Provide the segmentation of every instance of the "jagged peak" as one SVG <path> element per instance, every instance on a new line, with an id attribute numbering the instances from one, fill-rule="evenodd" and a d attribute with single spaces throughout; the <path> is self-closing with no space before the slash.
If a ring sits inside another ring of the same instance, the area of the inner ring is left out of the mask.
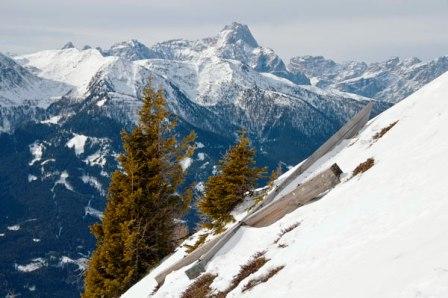
<path id="1" fill-rule="evenodd" d="M 74 44 L 72 44 L 74 43 L 70 41 L 68 42 L 61 48 L 62 50 L 66 49 L 75 48 Z"/>
<path id="2" fill-rule="evenodd" d="M 81 49 L 84 50 L 92 49 L 93 48 L 89 45 L 86 45 Z"/>
<path id="3" fill-rule="evenodd" d="M 119 42 L 112 45 L 109 50 L 105 51 L 104 53 L 109 56 L 118 56 L 132 61 L 136 60 L 152 58 L 155 55 L 152 50 L 147 47 L 146 45 L 135 39 Z"/>
<path id="4" fill-rule="evenodd" d="M 146 45 L 145 45 L 139 41 L 135 39 L 130 39 L 130 40 L 118 42 L 112 45 L 110 49 L 112 49 L 122 47 L 131 47 L 135 48 L 138 47 L 142 47 L 147 48 Z"/>
<path id="5" fill-rule="evenodd" d="M 226 26 L 221 30 L 219 34 L 219 38 L 223 43 L 228 44 L 236 43 L 240 41 L 254 48 L 259 46 L 257 42 L 253 36 L 248 26 L 237 22 L 233 22 L 232 24 Z"/>

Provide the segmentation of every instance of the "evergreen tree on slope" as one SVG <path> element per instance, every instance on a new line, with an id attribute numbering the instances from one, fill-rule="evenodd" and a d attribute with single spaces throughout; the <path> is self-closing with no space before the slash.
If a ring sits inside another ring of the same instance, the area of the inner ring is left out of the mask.
<path id="1" fill-rule="evenodd" d="M 174 250 L 176 243 L 173 238 L 176 222 L 186 210 L 191 200 L 191 192 L 185 192 L 189 195 L 178 195 L 177 190 L 185 176 L 179 161 L 192 155 L 195 136 L 193 132 L 179 143 L 175 140 L 174 129 L 176 125 L 166 107 L 166 101 L 162 91 L 155 92 L 148 86 L 143 93 L 143 104 L 137 125 L 130 133 L 122 132 L 124 152 L 118 159 L 124 170 L 113 172 L 107 198 L 107 204 L 102 222 L 91 227 L 97 241 L 97 246 L 89 262 L 85 278 L 84 297 L 118 297 L 160 262 L 163 258 Z"/>
<path id="2" fill-rule="evenodd" d="M 243 201 L 245 194 L 256 186 L 257 181 L 264 173 L 266 169 L 255 167 L 255 150 L 251 147 L 249 138 L 245 132 L 240 132 L 239 138 L 236 144 L 228 150 L 224 157 L 220 162 L 218 173 L 214 176 L 210 176 L 205 185 L 205 193 L 198 203 L 198 209 L 203 214 L 211 221 L 211 225 L 218 231 L 228 222 L 233 219 L 230 213 L 236 206 Z"/>

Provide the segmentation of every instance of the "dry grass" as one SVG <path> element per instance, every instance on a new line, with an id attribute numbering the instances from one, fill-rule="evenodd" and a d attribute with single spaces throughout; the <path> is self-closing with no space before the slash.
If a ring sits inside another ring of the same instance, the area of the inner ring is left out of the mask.
<path id="1" fill-rule="evenodd" d="M 358 165 L 353 171 L 353 176 L 355 176 L 357 175 L 365 172 L 373 166 L 375 162 L 373 158 L 368 158 L 366 161 Z"/>
<path id="2" fill-rule="evenodd" d="M 210 297 L 211 291 L 210 285 L 211 285 L 214 280 L 217 276 L 209 273 L 206 273 L 197 278 L 182 294 L 181 298 L 201 298 Z"/>
<path id="3" fill-rule="evenodd" d="M 263 251 L 255 254 L 248 263 L 240 267 L 240 270 L 238 274 L 234 276 L 228 288 L 222 292 L 216 294 L 212 296 L 215 298 L 221 298 L 226 297 L 227 294 L 233 290 L 239 285 L 241 281 L 248 277 L 250 275 L 256 272 L 265 264 L 270 260 L 263 255 L 267 252 Z"/>
<path id="4" fill-rule="evenodd" d="M 163 284 L 164 283 L 160 283 L 159 285 L 158 283 L 151 293 L 151 295 L 155 295 L 155 294 L 160 288 Z"/>
<path id="5" fill-rule="evenodd" d="M 206 234 L 201 234 L 193 245 L 185 244 L 184 247 L 186 248 L 186 252 L 189 253 L 193 252 L 196 249 L 204 243 L 208 236 L 208 233 L 204 233 Z"/>
<path id="6" fill-rule="evenodd" d="M 394 126 L 399 122 L 397 121 L 396 121 L 392 123 L 378 132 L 373 136 L 373 140 L 377 140 L 383 136 L 385 134 Z"/>
<path id="7" fill-rule="evenodd" d="M 259 284 L 267 282 L 270 278 L 277 274 L 278 272 L 284 268 L 284 266 L 279 266 L 272 269 L 266 274 L 257 278 L 255 278 L 251 280 L 243 287 L 242 292 L 248 291 Z"/>
<path id="8" fill-rule="evenodd" d="M 278 244 L 278 247 L 281 248 L 285 248 L 289 245 L 282 243 L 284 244 Z"/>
<path id="9" fill-rule="evenodd" d="M 300 225 L 300 222 L 296 222 L 298 223 L 293 224 L 290 226 L 284 229 L 282 229 L 278 236 L 278 237 L 274 242 L 274 244 L 277 244 L 278 242 L 285 234 L 290 232 Z"/>

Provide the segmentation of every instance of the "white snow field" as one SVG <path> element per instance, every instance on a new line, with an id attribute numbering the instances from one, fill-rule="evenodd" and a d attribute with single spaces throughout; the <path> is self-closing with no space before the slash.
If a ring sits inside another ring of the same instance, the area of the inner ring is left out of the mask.
<path id="1" fill-rule="evenodd" d="M 291 184 L 290 190 L 299 182 L 337 163 L 344 172 L 342 182 L 321 199 L 296 210 L 270 226 L 263 228 L 243 227 L 207 265 L 206 272 L 218 274 L 211 287 L 217 290 L 224 290 L 239 270 L 256 252 L 266 251 L 266 257 L 270 259 L 260 270 L 242 281 L 227 297 L 299 297 L 304 298 L 327 297 L 337 298 L 360 297 L 448 297 L 448 72 L 409 97 L 370 121 L 357 137 L 346 141 L 321 159 L 317 164 Z M 149 297 L 156 284 L 153 276 L 185 255 L 184 248 L 180 247 L 173 255 L 125 293 L 123 297 Z M 154 297 L 180 297 L 182 292 L 192 283 L 184 273 L 186 267 L 168 275 L 162 287 L 155 293 Z M 242 293 L 241 289 L 251 278 L 268 273 L 269 269 L 284 264 L 283 269 L 266 282 Z M 376 164 L 364 173 L 351 177 L 352 170 L 368 158 L 374 158 Z M 278 243 L 274 244 L 281 230 L 299 222 L 299 226 L 282 237 Z M 395 121 L 399 122 L 378 140 L 374 141 L 374 135 Z"/>

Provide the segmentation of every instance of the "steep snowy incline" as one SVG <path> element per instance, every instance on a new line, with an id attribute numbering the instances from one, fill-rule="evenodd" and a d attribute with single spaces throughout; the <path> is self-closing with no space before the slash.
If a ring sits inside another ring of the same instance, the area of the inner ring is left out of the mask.
<path id="1" fill-rule="evenodd" d="M 49 79 L 66 83 L 74 87 L 74 97 L 80 97 L 84 95 L 93 76 L 105 65 L 117 59 L 116 57 L 103 57 L 99 51 L 94 49 L 79 50 L 75 48 L 69 48 L 60 50 L 48 50 L 14 58 L 20 63 L 35 72 L 39 76 Z"/>
<path id="2" fill-rule="evenodd" d="M 242 228 L 211 261 L 206 269 L 208 273 L 217 274 L 211 286 L 215 291 L 221 291 L 228 287 L 232 279 L 255 253 L 265 251 L 269 261 L 256 272 L 243 280 L 227 297 L 395 297 L 448 297 L 448 291 L 448 180 L 445 169 L 448 164 L 448 107 L 445 102 L 448 91 L 448 72 L 398 104 L 371 120 L 362 132 L 354 138 L 346 141 L 325 156 L 314 166 L 290 185 L 290 189 L 334 163 L 338 164 L 344 172 L 342 182 L 318 201 L 300 208 L 266 228 Z M 128 291 L 123 297 L 148 297 L 156 284 L 153 276 L 186 254 L 181 246 L 175 254 Z M 155 297 L 178 297 L 192 283 L 185 274 L 184 268 L 169 275 L 161 288 L 155 293 Z M 243 287 L 251 280 L 264 275 L 276 266 L 286 266 L 273 277 L 249 290 L 242 292 Z M 353 170 L 369 158 L 374 158 L 374 166 L 363 173 L 352 177 Z M 300 222 L 298 227 L 281 236 L 282 230 Z M 386 126 L 391 128 L 381 136 L 379 134 Z"/>

